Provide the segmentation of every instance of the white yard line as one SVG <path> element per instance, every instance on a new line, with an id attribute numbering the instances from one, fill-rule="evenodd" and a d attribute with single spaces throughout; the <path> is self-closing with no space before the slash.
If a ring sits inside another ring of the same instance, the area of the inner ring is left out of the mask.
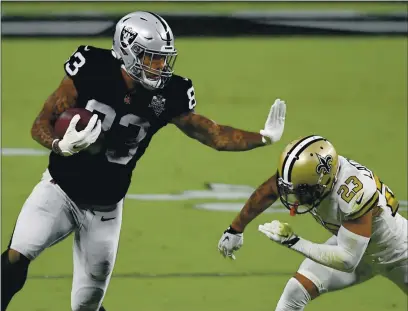
<path id="1" fill-rule="evenodd" d="M 159 201 L 163 202 L 176 201 L 197 200 L 198 199 L 213 199 L 218 201 L 216 202 L 211 202 L 196 204 L 195 203 L 194 208 L 214 211 L 231 211 L 235 212 L 241 210 L 245 202 L 223 202 L 223 200 L 234 200 L 241 199 L 246 200 L 252 193 L 255 189 L 253 187 L 246 185 L 236 185 L 211 183 L 207 185 L 208 190 L 186 190 L 180 193 L 166 194 L 129 194 L 125 197 L 130 200 L 145 201 Z M 40 149 L 22 148 L 2 148 L 1 151 L 2 156 L 44 156 L 49 154 L 49 151 Z M 287 211 L 279 201 L 266 211 L 268 213 L 287 213 Z M 408 201 L 400 201 L 400 211 L 408 211 Z"/>

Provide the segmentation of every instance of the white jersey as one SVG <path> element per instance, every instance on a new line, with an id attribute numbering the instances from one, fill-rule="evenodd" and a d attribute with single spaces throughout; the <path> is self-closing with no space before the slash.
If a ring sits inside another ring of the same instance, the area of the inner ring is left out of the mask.
<path id="1" fill-rule="evenodd" d="M 358 163 L 345 157 L 339 156 L 339 171 L 333 189 L 311 213 L 317 221 L 332 233 L 336 235 L 343 221 L 355 219 L 360 217 L 370 211 L 373 212 L 372 234 L 371 239 L 363 259 L 382 264 L 389 263 L 400 260 L 408 257 L 407 243 L 408 245 L 407 232 L 407 220 L 397 212 L 399 204 L 391 190 L 384 184 L 379 179 L 372 171 Z"/>

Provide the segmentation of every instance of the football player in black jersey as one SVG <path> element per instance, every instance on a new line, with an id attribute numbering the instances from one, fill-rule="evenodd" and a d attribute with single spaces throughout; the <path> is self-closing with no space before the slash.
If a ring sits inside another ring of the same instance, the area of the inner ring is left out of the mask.
<path id="1" fill-rule="evenodd" d="M 71 300 L 72 311 L 91 311 L 104 310 L 101 305 L 110 280 L 116 256 L 121 225 L 123 200 L 130 184 L 133 170 L 156 132 L 169 123 L 176 125 L 185 134 L 216 150 L 223 151 L 245 151 L 270 144 L 279 140 L 283 132 L 286 107 L 283 101 L 277 99 L 272 106 L 263 130 L 258 133 L 248 132 L 219 124 L 193 111 L 197 103 L 192 80 L 174 74 L 174 66 L 177 55 L 172 31 L 164 19 L 151 12 L 135 12 L 125 16 L 117 23 L 111 50 L 81 45 L 64 64 L 66 75 L 57 89 L 46 101 L 31 130 L 32 136 L 38 143 L 51 150 L 48 168 L 26 201 L 20 213 L 8 248 L 2 255 L 2 310 L 5 310 L 13 295 L 21 289 L 25 282 L 30 261 L 36 258 L 44 249 L 57 243 L 74 231 L 74 267 Z M 75 128 L 80 116 L 73 117 L 64 138 L 59 139 L 54 135 L 53 125 L 60 114 L 71 107 L 85 108 L 95 113 L 85 130 L 77 132 Z"/>

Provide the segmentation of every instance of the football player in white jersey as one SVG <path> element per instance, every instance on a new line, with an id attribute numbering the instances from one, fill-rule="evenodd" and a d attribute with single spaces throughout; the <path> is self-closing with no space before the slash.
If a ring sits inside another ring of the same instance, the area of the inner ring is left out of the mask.
<path id="1" fill-rule="evenodd" d="M 368 280 L 377 275 L 385 276 L 407 294 L 408 290 L 408 253 L 407 220 L 398 213 L 399 204 L 393 193 L 371 170 L 360 164 L 337 154 L 332 144 L 323 137 L 312 135 L 293 142 L 286 147 L 281 155 L 277 172 L 254 192 L 220 239 L 218 247 L 224 257 L 235 258 L 233 253 L 243 245 L 243 232 L 247 224 L 265 210 L 279 198 L 290 211 L 291 215 L 309 213 L 315 218 L 317 222 L 334 235 L 324 244 L 314 243 L 296 235 L 288 223 L 283 223 L 277 220 L 259 226 L 259 230 L 272 240 L 302 254 L 307 257 L 300 266 L 296 274 L 288 281 L 275 310 L 283 311 L 303 310 L 307 303 L 323 293 L 342 289 Z"/>

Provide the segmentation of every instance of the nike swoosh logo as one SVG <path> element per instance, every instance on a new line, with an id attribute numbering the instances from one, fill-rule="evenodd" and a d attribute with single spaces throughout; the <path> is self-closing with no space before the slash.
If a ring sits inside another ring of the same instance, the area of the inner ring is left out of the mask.
<path id="1" fill-rule="evenodd" d="M 84 49 L 85 51 L 89 51 L 90 50 L 88 46 L 87 45 Z"/>
<path id="2" fill-rule="evenodd" d="M 364 193 L 356 200 L 356 204 L 359 204 L 357 205 L 361 204 L 364 194 Z"/>
<path id="3" fill-rule="evenodd" d="M 104 218 L 106 217 L 102 216 L 101 219 L 102 222 L 112 220 L 116 218 L 117 217 L 108 218 Z"/>
<path id="4" fill-rule="evenodd" d="M 227 235 L 223 240 L 223 242 L 227 240 L 229 241 L 229 237 Z"/>
<path id="5" fill-rule="evenodd" d="M 72 147 L 72 149 L 74 152 L 78 152 L 82 150 L 83 149 L 85 149 L 81 146 L 76 145 Z"/>

